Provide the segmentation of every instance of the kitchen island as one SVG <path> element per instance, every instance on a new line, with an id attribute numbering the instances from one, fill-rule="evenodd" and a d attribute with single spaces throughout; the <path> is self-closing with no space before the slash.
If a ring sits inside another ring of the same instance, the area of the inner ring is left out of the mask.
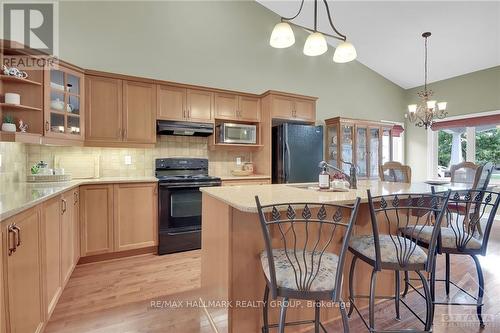
<path id="1" fill-rule="evenodd" d="M 202 229 L 202 297 L 208 311 L 214 318 L 213 322 L 219 332 L 246 333 L 260 332 L 262 323 L 262 304 L 265 282 L 260 261 L 260 254 L 265 248 L 254 196 L 258 195 L 263 205 L 292 202 L 303 202 L 349 204 L 353 203 L 356 197 L 361 197 L 361 202 L 353 233 L 359 235 L 372 233 L 370 216 L 367 201 L 367 189 L 371 190 L 373 196 L 380 195 L 402 193 L 431 193 L 431 186 L 424 183 L 407 184 L 365 180 L 358 182 L 358 189 L 341 192 L 322 192 L 297 184 L 256 185 L 203 188 Z M 354 282 L 354 290 L 356 294 L 367 294 L 370 279 L 371 267 L 358 260 Z M 314 309 L 304 302 L 287 310 L 287 321 L 314 319 Z M 394 295 L 394 275 L 392 271 L 383 271 L 379 276 L 377 286 L 377 295 Z M 321 309 L 321 319 L 323 323 L 334 320 L 339 317 L 339 310 L 333 306 Z M 343 285 L 344 295 L 343 299 L 347 300 L 348 282 L 347 278 L 351 259 L 350 253 L 346 260 Z M 279 304 L 270 305 L 270 323 L 276 323 L 278 318 Z M 338 248 L 341 239 L 332 243 L 332 248 Z M 451 186 L 438 186 L 436 190 L 445 190 Z M 461 185 L 453 184 L 452 189 L 462 189 Z M 306 327 L 297 325 L 297 331 Z M 291 331 L 294 327 L 289 327 L 286 332 Z"/>

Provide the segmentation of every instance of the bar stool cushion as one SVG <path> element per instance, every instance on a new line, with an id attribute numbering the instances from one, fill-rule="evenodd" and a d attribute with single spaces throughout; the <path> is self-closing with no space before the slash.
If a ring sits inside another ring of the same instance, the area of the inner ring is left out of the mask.
<path id="1" fill-rule="evenodd" d="M 422 248 L 408 239 L 403 237 L 380 234 L 379 237 L 381 257 L 381 262 L 391 264 L 400 264 L 400 259 L 407 261 L 408 264 L 425 264 L 427 259 L 427 254 Z M 375 262 L 376 259 L 374 239 L 372 235 L 361 235 L 351 237 L 349 248 Z M 398 258 L 398 252 L 401 257 L 401 249 L 410 249 L 414 247 L 415 249 L 409 258 Z"/>
<path id="2" fill-rule="evenodd" d="M 457 243 L 457 235 L 459 235 L 459 243 L 465 243 L 467 239 L 469 239 L 466 244 L 465 249 L 480 249 L 482 245 L 482 242 L 476 238 L 472 237 L 468 234 L 461 230 L 458 232 L 449 227 L 441 227 L 441 243 L 443 248 L 450 249 L 454 249 L 458 248 Z M 424 226 L 420 232 L 420 227 L 417 226 L 417 229 L 413 230 L 413 228 L 401 228 L 400 231 L 403 235 L 410 237 L 416 238 L 423 243 L 428 244 L 432 236 L 433 226 Z"/>
<path id="3" fill-rule="evenodd" d="M 296 282 L 300 277 L 299 265 L 302 271 L 302 279 L 299 281 L 308 281 L 309 276 L 312 280 L 311 288 L 307 291 L 329 291 L 334 290 L 335 284 L 335 277 L 339 259 L 337 255 L 325 251 L 323 255 L 318 251 L 313 252 L 300 250 L 287 249 L 287 252 L 283 249 L 273 249 L 273 253 L 276 276 L 277 288 L 286 288 L 294 290 L 299 290 Z M 270 276 L 267 252 L 263 251 L 260 256 L 263 269 L 267 279 L 271 280 Z M 306 280 L 304 277 L 306 270 L 308 276 Z M 295 275 L 294 267 L 296 271 Z M 317 271 L 317 276 L 315 277 Z"/>

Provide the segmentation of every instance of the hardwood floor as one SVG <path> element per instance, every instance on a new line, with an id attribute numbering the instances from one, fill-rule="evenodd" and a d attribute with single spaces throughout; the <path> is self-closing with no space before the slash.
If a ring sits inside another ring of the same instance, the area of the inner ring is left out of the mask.
<path id="1" fill-rule="evenodd" d="M 154 333 L 210 333 L 215 332 L 203 309 L 198 302 L 200 282 L 200 250 L 164 256 L 147 255 L 88 264 L 77 266 L 46 328 L 45 333 L 137 333 L 141 332 Z M 493 228 L 490 239 L 488 255 L 481 259 L 486 285 L 485 305 L 483 311 L 486 328 L 480 331 L 475 312 L 475 307 L 437 306 L 434 321 L 434 333 L 500 332 L 500 241 L 500 224 Z M 394 302 L 382 302 L 377 307 L 376 319 L 377 329 L 397 329 L 422 326 L 405 307 L 401 306 L 401 321 L 394 320 Z M 452 255 L 452 279 L 463 283 L 461 285 L 475 294 L 477 289 L 475 268 L 471 259 Z M 414 292 L 407 295 L 407 303 L 416 311 L 423 315 L 424 304 L 419 295 Z M 356 313 L 349 321 L 351 332 L 368 332 Z M 226 316 L 222 313 L 213 319 L 219 328 L 224 328 Z M 325 325 L 329 332 L 340 332 L 340 323 L 336 322 Z M 177 300 L 190 301 L 194 307 L 175 307 Z M 440 284 L 436 295 L 443 297 L 444 293 L 444 285 Z M 444 267 L 444 258 L 439 258 L 438 268 Z M 312 332 L 309 327 L 304 327 L 305 331 Z M 439 269 L 439 273 L 443 276 L 443 269 Z"/>

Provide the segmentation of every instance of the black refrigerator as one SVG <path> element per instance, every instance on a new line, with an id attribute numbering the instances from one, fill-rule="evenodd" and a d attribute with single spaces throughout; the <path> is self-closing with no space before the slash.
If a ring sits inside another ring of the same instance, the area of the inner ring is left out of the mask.
<path id="1" fill-rule="evenodd" d="M 290 123 L 285 123 L 272 127 L 272 183 L 298 183 L 317 182 L 320 171 L 318 165 L 323 159 L 323 143 L 324 139 L 323 134 L 323 126 L 315 126 Z"/>

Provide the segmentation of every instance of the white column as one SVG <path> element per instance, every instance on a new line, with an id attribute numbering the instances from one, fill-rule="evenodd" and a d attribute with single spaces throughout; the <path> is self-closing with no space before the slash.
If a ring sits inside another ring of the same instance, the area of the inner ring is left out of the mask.
<path id="1" fill-rule="evenodd" d="M 460 135 L 461 137 L 461 132 L 456 132 L 454 131 L 452 135 L 453 135 L 452 140 L 452 145 L 451 154 L 450 165 L 454 165 L 463 162 L 463 157 L 461 147 L 461 140 Z"/>

